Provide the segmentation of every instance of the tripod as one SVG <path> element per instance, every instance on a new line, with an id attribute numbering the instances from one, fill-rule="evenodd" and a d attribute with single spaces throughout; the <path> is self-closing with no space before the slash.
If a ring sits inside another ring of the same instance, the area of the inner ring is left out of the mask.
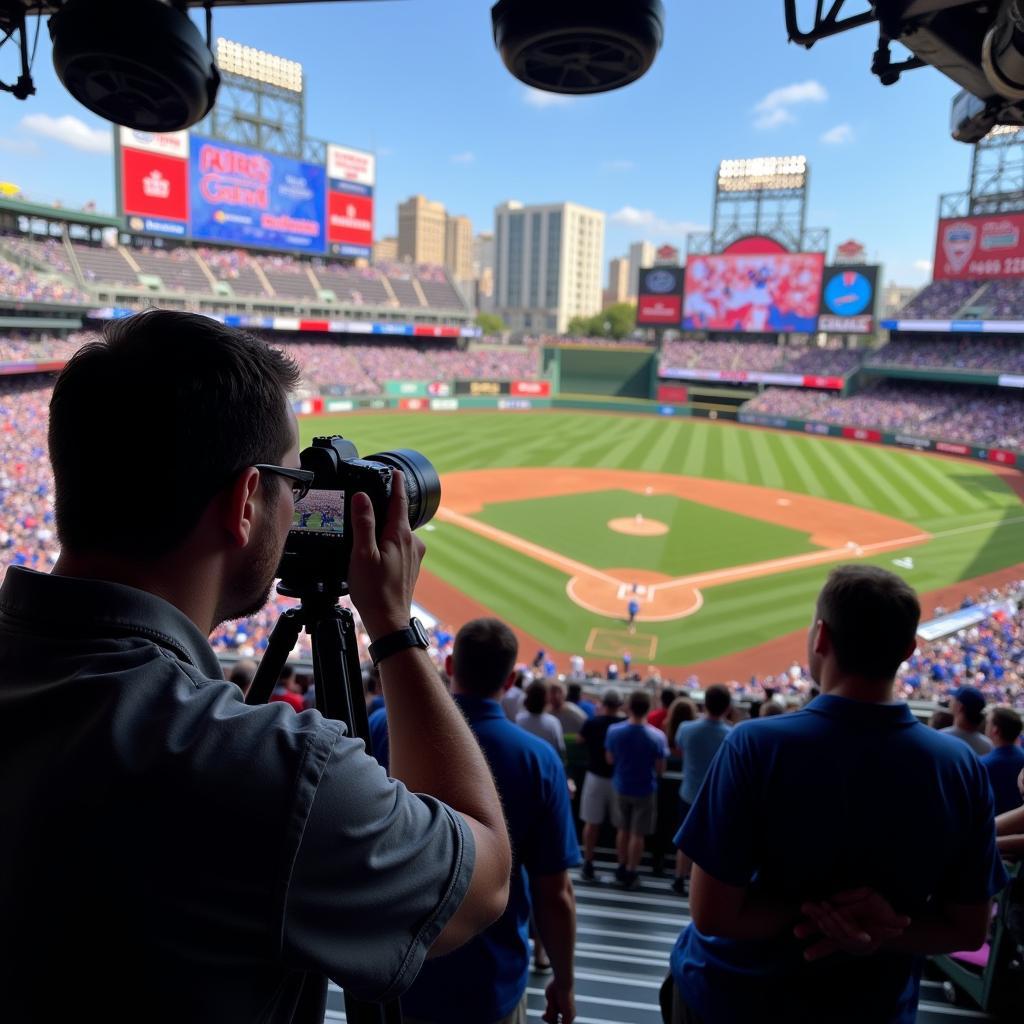
<path id="1" fill-rule="evenodd" d="M 248 705 L 264 704 L 269 700 L 275 684 L 303 628 L 310 634 L 312 645 L 316 706 L 324 717 L 345 722 L 349 735 L 365 740 L 367 753 L 372 754 L 366 707 L 362 692 L 360 667 L 352 613 L 338 605 L 338 596 L 348 592 L 343 584 L 334 595 L 322 582 L 297 592 L 282 582 L 277 589 L 284 595 L 299 598 L 300 604 L 280 616 L 270 636 L 267 649 L 246 698 Z M 367 1003 L 345 993 L 346 1018 L 349 1024 L 402 1024 L 401 1007 L 397 1000 L 385 1004 Z M 298 1021 L 322 1021 L 326 1004 L 327 978 L 322 978 L 304 988 L 296 1017 Z"/>

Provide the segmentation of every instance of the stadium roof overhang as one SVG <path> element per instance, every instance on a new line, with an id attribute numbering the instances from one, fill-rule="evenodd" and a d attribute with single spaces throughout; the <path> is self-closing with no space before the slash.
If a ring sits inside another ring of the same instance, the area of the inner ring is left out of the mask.
<path id="1" fill-rule="evenodd" d="M 77 210 L 40 203 L 35 203 L 12 197 L 0 197 L 0 212 L 8 212 L 20 216 L 84 225 L 91 227 L 124 229 L 122 219 L 112 214 L 107 214 Z"/>

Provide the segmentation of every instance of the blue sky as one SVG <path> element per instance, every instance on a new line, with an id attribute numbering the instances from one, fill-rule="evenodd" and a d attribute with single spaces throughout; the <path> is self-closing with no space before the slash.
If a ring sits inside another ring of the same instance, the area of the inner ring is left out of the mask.
<path id="1" fill-rule="evenodd" d="M 215 33 L 303 62 L 307 86 L 307 131 L 310 135 L 378 152 L 377 236 L 394 233 L 397 202 L 420 192 L 471 218 L 476 231 L 492 229 L 494 205 L 512 197 L 528 202 L 577 201 L 607 213 L 605 259 L 622 254 L 635 239 L 684 244 L 686 231 L 710 222 L 714 171 L 721 158 L 806 153 L 811 167 L 809 225 L 830 227 L 832 245 L 851 236 L 865 242 L 870 256 L 885 264 L 885 280 L 911 285 L 929 280 L 939 194 L 966 188 L 971 148 L 949 140 L 947 121 L 954 84 L 930 68 L 913 72 L 886 89 L 868 71 L 876 39 L 871 27 L 822 42 L 809 52 L 786 42 L 782 0 L 748 0 L 708 4 L 667 0 L 667 39 L 653 69 L 637 84 L 614 93 L 559 102 L 532 94 L 506 72 L 490 40 L 490 0 L 380 0 L 372 2 L 215 10 Z M 112 210 L 114 191 L 109 129 L 65 93 L 53 74 L 45 25 L 36 64 L 38 94 L 24 104 L 0 95 L 0 180 L 13 181 L 30 194 L 75 205 L 93 198 L 101 209 Z M 0 52 L 0 78 L 13 79 L 13 49 Z"/>

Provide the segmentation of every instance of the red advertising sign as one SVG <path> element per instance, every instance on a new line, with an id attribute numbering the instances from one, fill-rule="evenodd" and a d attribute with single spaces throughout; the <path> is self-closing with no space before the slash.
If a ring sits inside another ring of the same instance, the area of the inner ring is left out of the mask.
<path id="1" fill-rule="evenodd" d="M 882 432 L 872 429 L 845 427 L 842 430 L 842 436 L 846 438 L 874 442 L 882 442 Z"/>
<path id="2" fill-rule="evenodd" d="M 366 247 L 372 246 L 373 224 L 373 197 L 330 191 L 328 195 L 328 242 Z"/>
<path id="3" fill-rule="evenodd" d="M 122 149 L 122 201 L 125 214 L 187 221 L 189 216 L 188 195 L 188 164 L 186 160 L 141 150 Z"/>
<path id="4" fill-rule="evenodd" d="M 637 316 L 637 323 L 645 325 L 658 325 L 665 324 L 678 326 L 682 316 L 682 297 L 678 295 L 640 295 Z"/>
<path id="5" fill-rule="evenodd" d="M 994 462 L 1006 465 L 1016 465 L 1016 457 L 1015 453 L 1009 451 L 997 449 L 988 449 L 988 460 Z"/>
<path id="6" fill-rule="evenodd" d="M 460 328 L 455 326 L 420 324 L 414 325 L 414 336 L 421 337 L 450 338 L 458 338 L 460 335 Z"/>
<path id="7" fill-rule="evenodd" d="M 940 441 L 935 443 L 935 449 L 941 452 L 965 456 L 971 454 L 971 449 L 965 445 Z"/>
<path id="8" fill-rule="evenodd" d="M 934 279 L 979 279 L 1024 276 L 1024 214 L 1006 214 L 939 220 L 933 271 Z"/>
<path id="9" fill-rule="evenodd" d="M 428 399 L 418 398 L 407 398 L 399 400 L 399 409 L 407 411 L 422 411 L 430 408 L 430 403 Z"/>
<path id="10" fill-rule="evenodd" d="M 657 401 L 679 404 L 686 404 L 688 396 L 688 390 L 686 386 L 675 384 L 666 384 L 660 383 L 657 389 Z"/>
<path id="11" fill-rule="evenodd" d="M 842 377 L 806 375 L 803 378 L 803 387 L 836 390 L 842 390 L 844 385 L 844 381 Z"/>
<path id="12" fill-rule="evenodd" d="M 517 381 L 511 383 L 510 394 L 517 397 L 547 397 L 551 394 L 550 390 L 551 386 L 549 381 Z"/>

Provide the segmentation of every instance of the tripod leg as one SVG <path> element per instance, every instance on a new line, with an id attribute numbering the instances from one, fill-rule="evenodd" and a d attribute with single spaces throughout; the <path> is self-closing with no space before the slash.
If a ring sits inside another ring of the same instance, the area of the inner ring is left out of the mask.
<path id="1" fill-rule="evenodd" d="M 247 705 L 258 705 L 267 703 L 288 657 L 297 640 L 303 624 L 301 608 L 291 608 L 280 616 L 271 633 L 267 648 L 245 699 Z"/>

